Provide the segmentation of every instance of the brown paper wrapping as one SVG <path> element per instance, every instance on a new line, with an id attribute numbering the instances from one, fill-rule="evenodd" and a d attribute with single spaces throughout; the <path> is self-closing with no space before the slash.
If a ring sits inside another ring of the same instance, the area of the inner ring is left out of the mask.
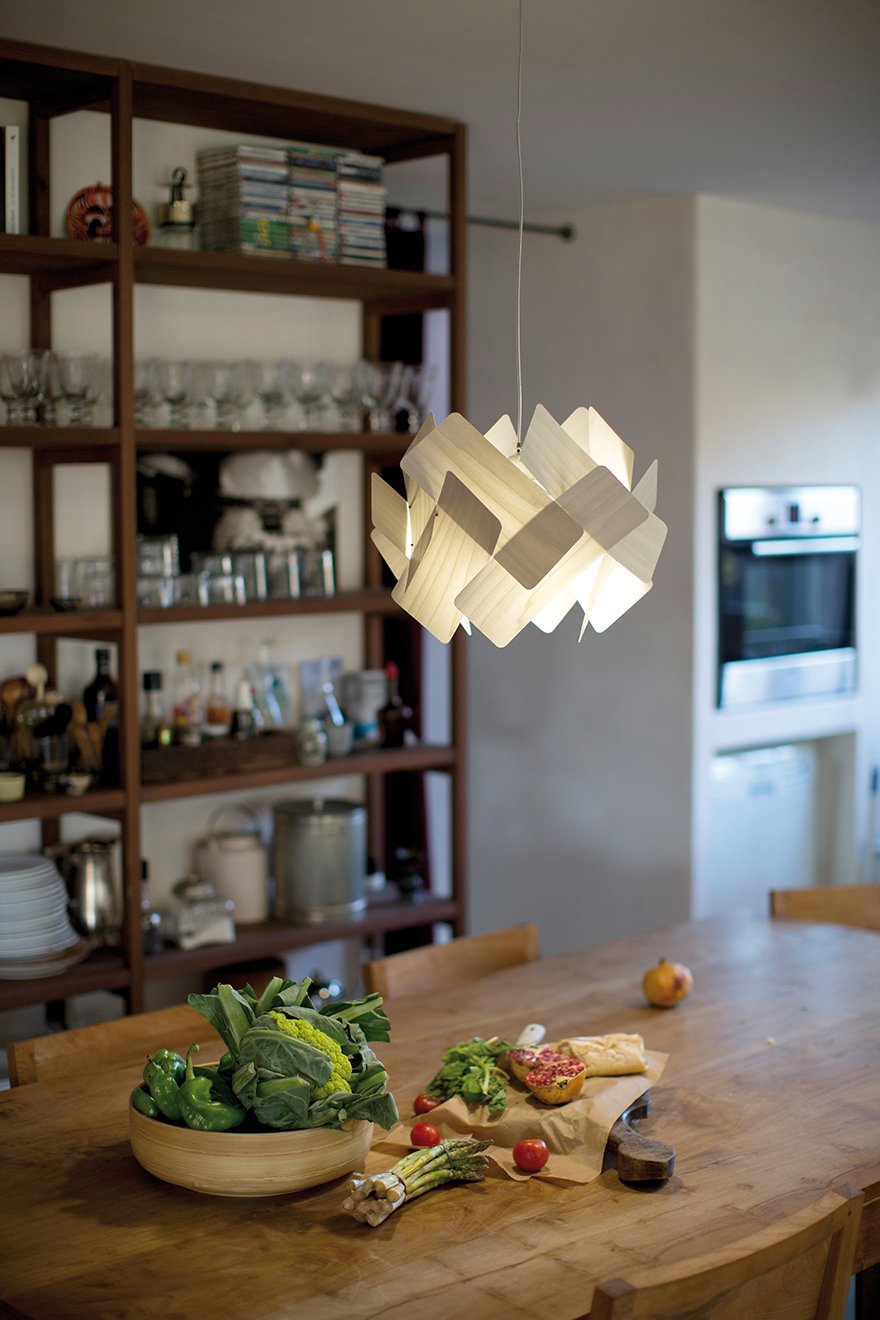
<path id="1" fill-rule="evenodd" d="M 416 1121 L 428 1121 L 439 1129 L 443 1137 L 470 1135 L 493 1143 L 485 1153 L 505 1175 L 519 1180 L 536 1175 L 521 1172 L 513 1162 L 512 1150 L 517 1140 L 541 1137 L 550 1149 L 550 1159 L 540 1175 L 559 1183 L 586 1184 L 602 1172 L 605 1149 L 612 1126 L 624 1111 L 661 1077 L 668 1055 L 650 1050 L 646 1052 L 646 1072 L 625 1076 L 588 1078 L 579 1097 L 558 1107 L 546 1106 L 514 1081 L 507 1086 L 507 1108 L 501 1114 L 491 1115 L 486 1107 L 471 1107 L 458 1095 L 425 1115 L 403 1121 L 374 1143 L 374 1151 L 388 1151 L 397 1160 L 412 1149 L 408 1134 Z"/>

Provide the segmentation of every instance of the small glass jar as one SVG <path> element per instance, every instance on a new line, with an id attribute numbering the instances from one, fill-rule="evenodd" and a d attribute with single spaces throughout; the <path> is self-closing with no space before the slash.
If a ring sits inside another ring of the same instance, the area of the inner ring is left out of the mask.
<path id="1" fill-rule="evenodd" d="M 298 756 L 302 765 L 321 765 L 327 760 L 328 752 L 328 742 L 326 730 L 322 720 L 315 718 L 303 719 L 298 734 Z"/>

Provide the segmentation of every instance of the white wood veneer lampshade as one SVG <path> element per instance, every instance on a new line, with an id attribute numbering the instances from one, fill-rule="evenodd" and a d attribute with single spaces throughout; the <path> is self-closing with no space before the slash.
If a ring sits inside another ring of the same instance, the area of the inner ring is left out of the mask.
<path id="1" fill-rule="evenodd" d="M 459 625 L 476 627 L 501 648 L 530 622 L 550 633 L 577 603 L 584 613 L 580 637 L 588 624 L 602 632 L 648 592 L 668 528 L 654 513 L 657 490 L 656 461 L 632 489 L 633 453 L 593 408 L 578 408 L 560 426 L 542 405 L 537 406 L 518 456 L 516 430 L 505 415 L 484 435 L 457 413 L 437 425 L 430 415 L 402 458 L 406 499 L 375 474 L 372 487 L 373 542 L 397 580 L 392 598 L 439 640 L 448 643 Z"/>

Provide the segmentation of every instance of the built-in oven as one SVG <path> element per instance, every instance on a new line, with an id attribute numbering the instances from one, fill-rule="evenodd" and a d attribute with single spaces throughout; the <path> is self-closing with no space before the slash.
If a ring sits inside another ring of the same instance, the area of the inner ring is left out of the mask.
<path id="1" fill-rule="evenodd" d="M 856 685 L 855 583 L 860 524 L 858 488 L 851 486 L 821 486 L 725 489 L 720 492 L 718 583 L 718 706 L 732 707 L 850 692 Z"/>

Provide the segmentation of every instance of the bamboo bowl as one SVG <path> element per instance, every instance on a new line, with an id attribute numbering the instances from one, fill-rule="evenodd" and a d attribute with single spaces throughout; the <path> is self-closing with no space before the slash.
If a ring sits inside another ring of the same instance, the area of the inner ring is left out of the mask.
<path id="1" fill-rule="evenodd" d="M 372 1140 L 372 1122 L 354 1121 L 342 1129 L 321 1128 L 260 1133 L 202 1132 L 157 1121 L 142 1114 L 129 1105 L 129 1132 L 133 1155 L 143 1168 L 161 1180 L 205 1194 L 235 1197 L 257 1197 L 290 1193 L 317 1186 L 362 1169 Z"/>

